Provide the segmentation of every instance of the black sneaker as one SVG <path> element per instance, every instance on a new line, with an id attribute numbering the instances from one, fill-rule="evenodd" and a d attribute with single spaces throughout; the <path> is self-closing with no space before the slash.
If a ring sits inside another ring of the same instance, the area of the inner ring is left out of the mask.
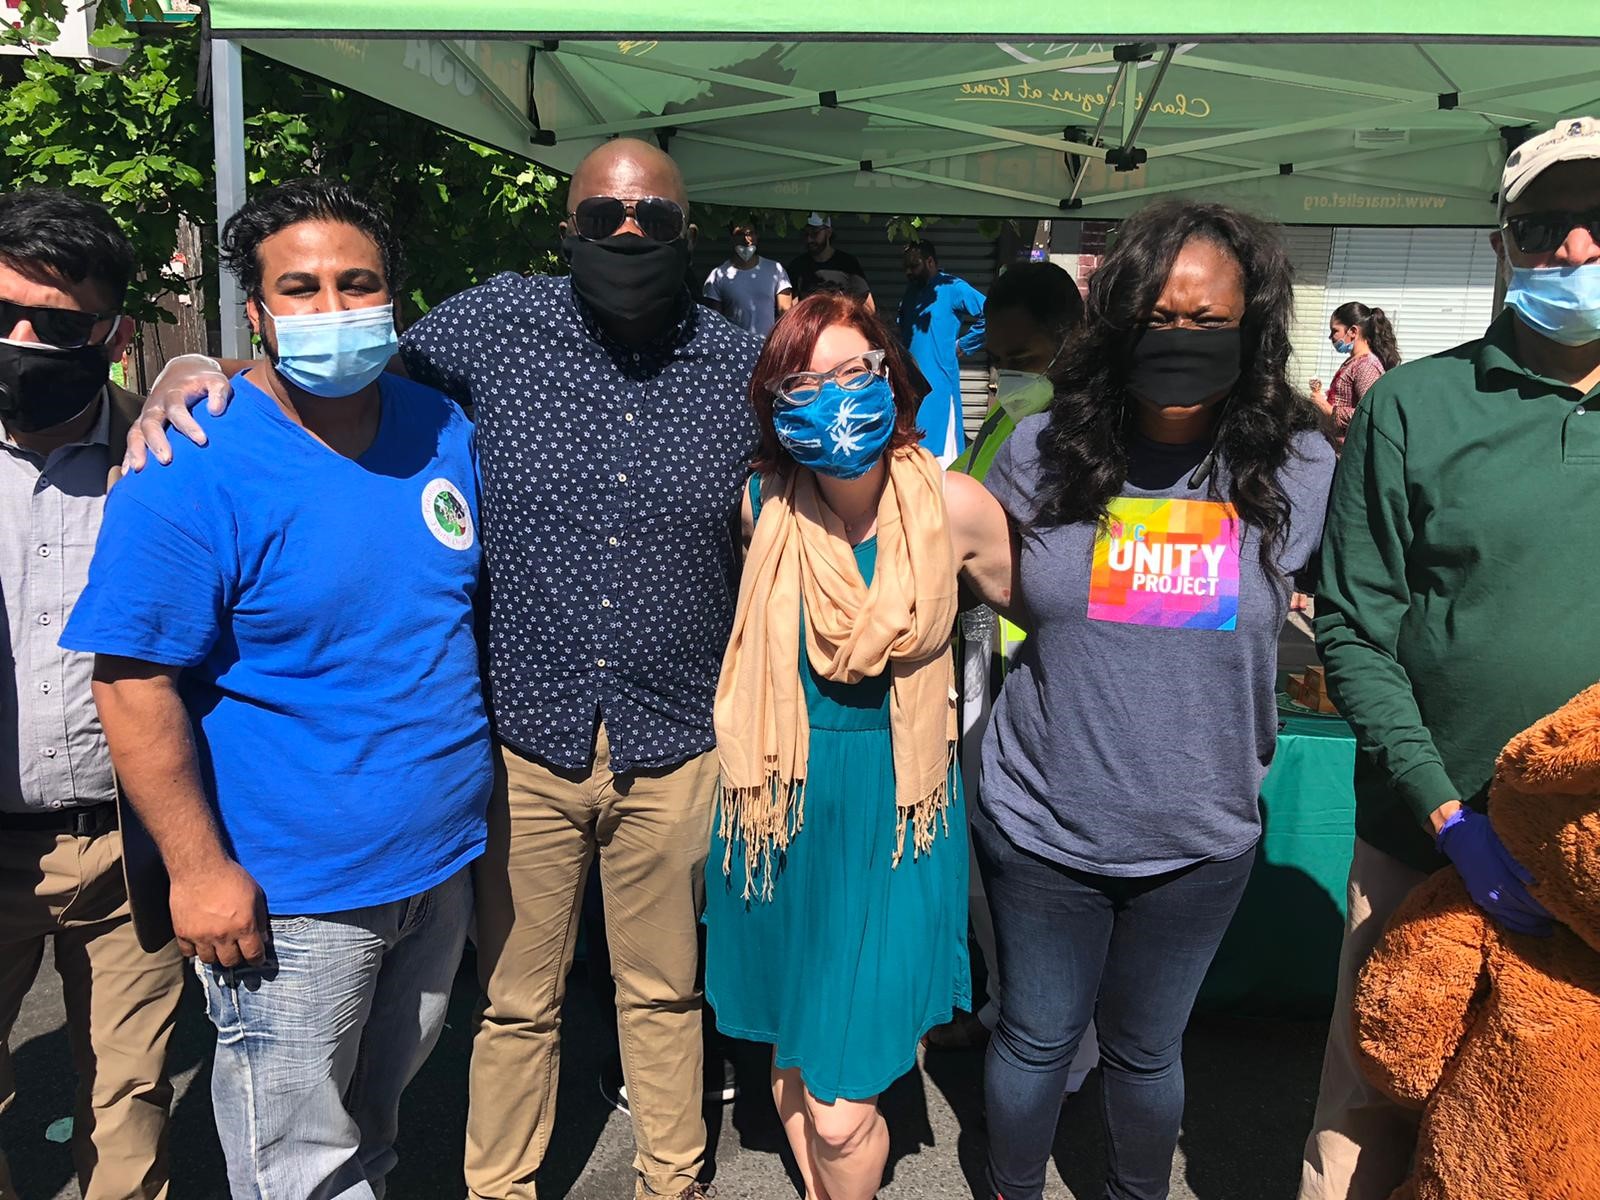
<path id="1" fill-rule="evenodd" d="M 705 1105 L 721 1105 L 734 1103 L 740 1095 L 733 1063 L 725 1058 L 720 1058 L 717 1062 L 706 1062 L 705 1083 L 703 1098 Z"/>

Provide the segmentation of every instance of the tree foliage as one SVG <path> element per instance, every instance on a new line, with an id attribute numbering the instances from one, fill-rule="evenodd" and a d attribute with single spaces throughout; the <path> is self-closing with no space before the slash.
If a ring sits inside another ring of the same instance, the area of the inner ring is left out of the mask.
<path id="1" fill-rule="evenodd" d="M 117 2 L 101 3 L 95 45 L 127 55 L 120 64 L 86 66 L 34 50 L 0 103 L 0 157 L 10 188 L 38 185 L 78 188 L 104 201 L 134 243 L 139 269 L 128 312 L 142 321 L 171 321 L 158 304 L 164 295 L 183 293 L 215 269 L 215 211 L 212 120 L 199 88 L 200 40 L 196 26 L 126 28 Z M 252 189 L 314 174 L 345 177 L 372 194 L 392 212 L 410 264 L 408 296 L 414 313 L 501 270 L 548 270 L 559 266 L 554 251 L 564 186 L 559 177 L 526 159 L 461 138 L 425 120 L 275 63 L 262 62 L 245 70 L 246 167 Z M 0 34 L 5 40 L 38 46 L 53 42 L 70 0 L 20 0 L 19 28 Z M 768 233 L 788 233 L 803 224 L 806 213 L 697 206 L 696 217 L 705 232 L 738 217 L 753 219 Z M 180 219 L 189 221 L 205 233 L 203 262 L 174 264 Z M 909 241 L 938 219 L 909 215 L 886 218 L 883 231 L 891 241 Z M 159 17 L 158 0 L 125 0 L 134 19 Z"/>
<path id="2" fill-rule="evenodd" d="M 211 114 L 198 95 L 199 35 L 194 27 L 135 33 L 109 21 L 94 35 L 97 45 L 127 52 L 121 65 L 82 65 L 37 52 L 27 58 L 0 106 L 0 150 L 10 188 L 38 185 L 77 188 L 103 201 L 132 239 L 140 268 L 128 312 L 141 320 L 171 320 L 157 305 L 162 295 L 187 291 L 189 279 L 214 268 L 215 208 Z M 559 215 L 560 184 L 556 176 L 527 160 L 465 140 L 419 118 L 274 64 L 244 71 L 248 177 L 253 189 L 313 174 L 340 176 L 358 184 L 392 212 L 410 264 L 409 299 L 419 311 L 499 270 L 548 269 Z M 180 217 L 208 232 L 206 260 L 172 270 Z M 55 36 L 49 19 L 61 17 L 59 0 L 30 0 L 23 26 L 41 39 Z"/>

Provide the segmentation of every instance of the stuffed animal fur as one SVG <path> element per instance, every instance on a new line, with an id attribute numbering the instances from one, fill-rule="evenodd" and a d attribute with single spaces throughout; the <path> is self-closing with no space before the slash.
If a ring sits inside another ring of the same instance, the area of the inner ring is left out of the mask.
<path id="1" fill-rule="evenodd" d="M 1487 812 L 1503 844 L 1535 876 L 1530 891 L 1560 922 L 1549 938 L 1515 934 L 1498 926 L 1473 904 L 1456 870 L 1447 867 L 1420 885 L 1395 914 L 1361 976 L 1354 1003 L 1357 1043 L 1368 1077 L 1398 1101 L 1424 1110 L 1412 1175 L 1390 1200 L 1600 1200 L 1600 688 L 1597 684 L 1511 741 L 1498 761 Z"/>

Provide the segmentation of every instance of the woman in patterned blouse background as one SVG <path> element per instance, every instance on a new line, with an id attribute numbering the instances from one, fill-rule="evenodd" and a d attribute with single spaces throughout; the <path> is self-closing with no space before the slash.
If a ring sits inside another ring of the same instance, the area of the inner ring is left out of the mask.
<path id="1" fill-rule="evenodd" d="M 1334 311 L 1329 320 L 1330 338 L 1336 349 L 1348 356 L 1335 373 L 1326 391 L 1318 378 L 1310 381 L 1311 399 L 1320 412 L 1324 429 L 1337 448 L 1341 447 L 1357 403 L 1379 377 L 1402 362 L 1394 328 L 1381 308 L 1371 308 L 1359 302 L 1347 302 Z"/>

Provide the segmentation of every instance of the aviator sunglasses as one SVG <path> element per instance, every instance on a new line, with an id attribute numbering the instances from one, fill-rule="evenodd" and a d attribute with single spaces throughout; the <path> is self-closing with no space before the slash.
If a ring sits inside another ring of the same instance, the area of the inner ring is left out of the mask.
<path id="1" fill-rule="evenodd" d="M 18 324 L 25 320 L 31 324 L 41 343 L 61 349 L 76 349 L 88 345 L 96 324 L 120 315 L 116 312 L 98 313 L 52 307 L 26 305 L 7 300 L 0 299 L 0 335 L 8 338 Z"/>
<path id="2" fill-rule="evenodd" d="M 593 196 L 580 201 L 570 216 L 574 233 L 585 241 L 598 241 L 615 235 L 630 215 L 647 238 L 661 242 L 673 242 L 683 236 L 686 226 L 684 210 L 674 201 L 666 198 L 650 196 L 629 200 L 608 196 Z"/>
<path id="3" fill-rule="evenodd" d="M 1600 243 L 1600 207 L 1583 212 L 1568 211 L 1523 213 L 1505 219 L 1504 227 L 1511 235 L 1518 249 L 1524 253 L 1547 253 L 1557 249 L 1574 229 L 1581 227 L 1586 229 L 1592 239 Z"/>

